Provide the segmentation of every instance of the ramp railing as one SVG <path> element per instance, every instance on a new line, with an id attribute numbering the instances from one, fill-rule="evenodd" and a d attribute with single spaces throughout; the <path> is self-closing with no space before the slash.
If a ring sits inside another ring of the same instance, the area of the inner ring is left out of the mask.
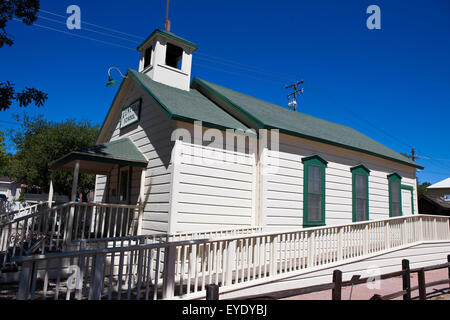
<path id="1" fill-rule="evenodd" d="M 316 268 L 321 268 L 333 263 L 361 259 L 375 253 L 383 252 L 426 241 L 450 241 L 449 217 L 419 215 L 345 225 L 277 232 L 265 232 L 198 240 L 145 244 L 123 247 L 107 248 L 21 257 L 17 260 L 23 264 L 20 279 L 18 299 L 193 299 L 204 297 L 206 284 L 220 285 L 224 291 L 233 290 L 277 280 Z"/>
<path id="2" fill-rule="evenodd" d="M 142 213 L 142 206 L 109 204 L 81 203 L 70 202 L 53 208 L 49 208 L 4 222 L 0 227 L 0 251 L 1 255 L 0 267 L 4 267 L 14 257 L 39 253 L 62 251 L 64 246 L 78 240 L 86 240 L 111 237 L 130 236 L 137 235 L 139 227 L 139 217 Z"/>

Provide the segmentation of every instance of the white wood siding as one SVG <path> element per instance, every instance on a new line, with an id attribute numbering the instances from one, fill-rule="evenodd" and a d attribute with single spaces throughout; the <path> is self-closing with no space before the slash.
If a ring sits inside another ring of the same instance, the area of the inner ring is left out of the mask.
<path id="1" fill-rule="evenodd" d="M 319 155 L 328 161 L 325 180 L 326 186 L 326 211 L 325 216 L 327 225 L 343 224 L 352 222 L 352 177 L 351 168 L 362 163 L 371 170 L 369 178 L 369 214 L 370 220 L 389 218 L 389 199 L 387 175 L 395 171 L 402 176 L 402 184 L 414 187 L 414 199 L 415 213 L 418 212 L 417 205 L 415 172 L 413 168 L 361 153 L 343 149 L 316 142 L 284 135 L 280 135 L 280 142 L 279 151 L 270 149 L 262 153 L 261 162 L 268 166 L 269 170 L 265 170 L 265 174 L 261 176 L 262 193 L 261 202 L 263 225 L 276 228 L 295 227 L 301 227 L 303 223 L 303 165 L 301 158 L 315 154 Z M 405 210 L 404 216 L 411 211 Z"/>
<path id="2" fill-rule="evenodd" d="M 177 201 L 176 208 L 177 212 L 175 224 L 175 232 L 192 231 L 249 226 L 253 225 L 256 211 L 255 191 L 256 187 L 255 166 L 256 168 L 254 155 L 247 152 L 227 150 L 223 147 L 217 146 L 206 146 L 198 143 L 180 142 L 181 150 L 181 159 L 176 170 L 178 176 L 175 182 L 176 195 L 173 201 Z"/>
<path id="3" fill-rule="evenodd" d="M 145 210 L 143 220 L 143 234 L 168 232 L 169 211 L 171 180 L 171 166 L 170 161 L 173 144 L 171 139 L 174 123 L 162 109 L 138 86 L 133 83 L 125 96 L 118 100 L 110 116 L 115 117 L 114 126 L 112 126 L 105 142 L 117 140 L 125 137 L 129 138 L 149 161 L 145 178 Z M 121 108 L 133 102 L 138 98 L 142 98 L 141 117 L 138 124 L 120 130 L 120 112 Z M 131 195 L 132 204 L 136 204 L 139 198 L 141 169 L 133 168 Z M 99 201 L 104 190 L 106 178 L 98 176 L 96 183 L 96 201 Z M 111 185 L 117 188 L 117 170 L 113 170 L 109 178 Z"/>

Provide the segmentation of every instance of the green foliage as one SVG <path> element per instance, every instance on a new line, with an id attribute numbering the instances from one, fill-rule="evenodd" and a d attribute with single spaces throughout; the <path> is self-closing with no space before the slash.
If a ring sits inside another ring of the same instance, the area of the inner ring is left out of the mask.
<path id="1" fill-rule="evenodd" d="M 0 49 L 5 45 L 12 46 L 14 43 L 13 37 L 7 33 L 6 28 L 9 21 L 14 19 L 22 22 L 27 25 L 31 25 L 38 19 L 37 14 L 40 9 L 40 0 L 0 0 Z M 4 82 L 0 82 L 0 111 L 9 109 L 13 102 L 18 102 L 20 107 L 24 107 L 33 103 L 38 107 L 42 106 L 48 97 L 47 93 L 41 91 L 33 88 L 28 88 L 28 87 L 21 91 L 17 91 L 13 84 L 9 80 Z"/>
<path id="2" fill-rule="evenodd" d="M 20 194 L 18 200 L 20 202 L 25 202 L 25 188 L 21 188 Z"/>
<path id="3" fill-rule="evenodd" d="M 4 45 L 12 46 L 14 44 L 13 37 L 6 32 L 6 28 L 8 21 L 17 18 L 27 25 L 33 24 L 37 19 L 37 14 L 40 9 L 40 0 L 0 0 L 0 48 Z"/>
<path id="4" fill-rule="evenodd" d="M 52 122 L 45 120 L 42 116 L 32 117 L 23 116 L 23 119 L 17 118 L 22 124 L 21 129 L 12 133 L 12 139 L 15 144 L 18 151 L 14 156 L 13 169 L 14 177 L 30 187 L 37 186 L 42 187 L 46 193 L 49 189 L 51 171 L 47 164 L 57 159 L 72 151 L 84 148 L 94 144 L 100 128 L 92 125 L 88 122 L 84 122 L 72 120 L 67 120 L 64 122 Z M 70 195 L 72 183 L 72 172 L 55 171 L 54 185 L 55 191 L 61 194 Z M 93 189 L 95 182 L 95 175 L 81 175 L 79 176 L 78 191 L 86 189 Z"/>
<path id="5" fill-rule="evenodd" d="M 14 85 L 8 81 L 0 84 L 0 111 L 9 109 L 13 102 L 14 101 L 18 102 L 20 107 L 25 107 L 29 105 L 34 102 L 35 106 L 39 107 L 43 106 L 43 105 L 48 98 L 48 94 L 36 89 L 32 88 L 27 88 L 20 92 L 16 92 Z"/>
<path id="6" fill-rule="evenodd" d="M 7 153 L 4 134 L 1 130 L 0 133 L 0 176 L 10 176 L 11 163 L 12 161 L 11 156 Z"/>
<path id="7" fill-rule="evenodd" d="M 421 184 L 418 187 L 418 196 L 426 195 L 427 193 L 427 186 L 428 188 L 431 184 L 427 182 L 425 182 Z"/>

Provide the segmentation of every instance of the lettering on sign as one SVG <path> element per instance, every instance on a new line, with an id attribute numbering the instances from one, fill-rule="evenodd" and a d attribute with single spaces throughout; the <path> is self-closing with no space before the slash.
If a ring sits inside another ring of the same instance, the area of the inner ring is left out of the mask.
<path id="1" fill-rule="evenodd" d="M 141 99 L 139 99 L 127 107 L 123 108 L 121 114 L 121 118 L 120 129 L 124 128 L 139 121 L 140 115 L 141 103 Z"/>

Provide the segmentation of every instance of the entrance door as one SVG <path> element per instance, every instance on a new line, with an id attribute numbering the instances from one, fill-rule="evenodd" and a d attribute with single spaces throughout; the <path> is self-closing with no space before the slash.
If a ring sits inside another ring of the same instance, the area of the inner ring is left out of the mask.
<path id="1" fill-rule="evenodd" d="M 402 208 L 403 216 L 413 215 L 412 214 L 412 206 L 411 191 L 409 190 L 402 189 Z"/>
<path id="2" fill-rule="evenodd" d="M 124 167 L 120 169 L 119 174 L 119 184 L 118 197 L 119 203 L 124 204 L 129 204 L 129 196 L 130 198 L 129 191 L 130 193 L 129 187 L 130 183 L 129 179 L 130 179 L 129 175 L 129 171 L 130 171 L 129 167 Z"/>

